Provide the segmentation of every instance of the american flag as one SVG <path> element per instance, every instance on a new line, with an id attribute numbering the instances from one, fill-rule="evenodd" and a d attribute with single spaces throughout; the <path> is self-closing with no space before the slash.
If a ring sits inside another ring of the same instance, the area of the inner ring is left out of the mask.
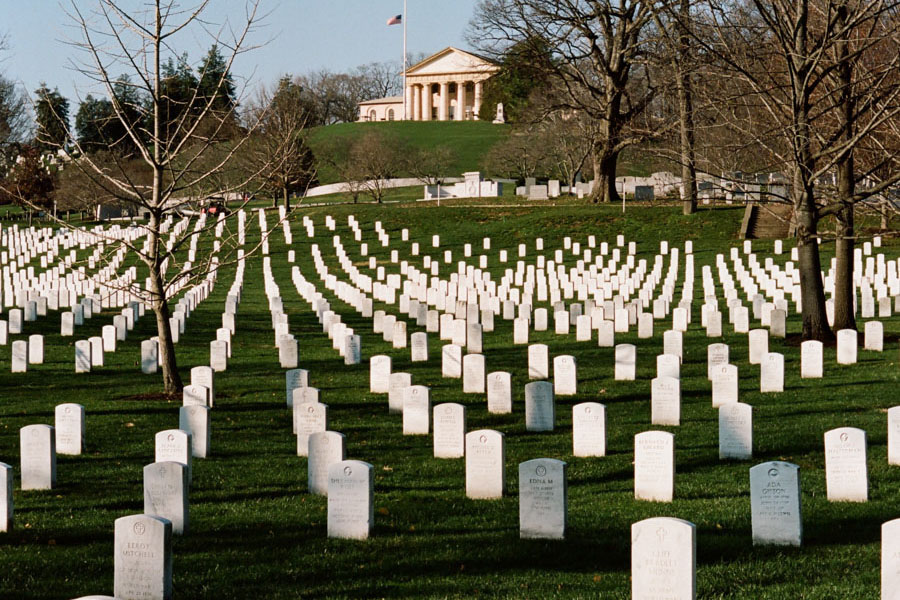
<path id="1" fill-rule="evenodd" d="M 402 15 L 399 14 L 393 17 L 392 17 L 387 20 L 387 24 L 388 26 L 392 25 L 401 24 L 402 22 Z"/>

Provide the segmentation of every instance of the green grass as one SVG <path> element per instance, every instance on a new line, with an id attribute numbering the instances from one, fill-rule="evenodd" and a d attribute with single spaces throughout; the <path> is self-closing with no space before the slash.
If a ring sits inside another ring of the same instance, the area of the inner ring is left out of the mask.
<path id="1" fill-rule="evenodd" d="M 549 344 L 551 356 L 570 353 L 578 359 L 579 395 L 558 399 L 554 433 L 525 434 L 524 398 L 526 346 L 512 346 L 512 324 L 498 318 L 494 334 L 485 334 L 486 369 L 513 372 L 513 415 L 489 415 L 484 396 L 461 394 L 461 382 L 440 377 L 440 341 L 432 334 L 429 339 L 431 361 L 411 364 L 408 350 L 394 351 L 351 308 L 327 294 L 343 320 L 363 336 L 363 364 L 346 368 L 291 281 L 291 264 L 279 229 L 271 238 L 272 270 L 299 341 L 301 365 L 328 405 L 331 428 L 347 435 L 347 456 L 375 465 L 375 534 L 366 542 L 330 540 L 326 536 L 326 499 L 306 494 L 306 459 L 296 457 L 290 415 L 284 404 L 284 371 L 278 365 L 259 256 L 249 259 L 228 372 L 217 374 L 210 457 L 194 463 L 190 533 L 173 541 L 175 598 L 630 598 L 630 524 L 654 516 L 674 516 L 694 522 L 698 529 L 697 588 L 701 599 L 878 598 L 880 523 L 898 516 L 900 469 L 886 465 L 885 409 L 897 403 L 899 319 L 885 322 L 886 352 L 879 354 L 860 350 L 860 363 L 845 367 L 836 366 L 834 347 L 825 349 L 826 377 L 820 382 L 800 379 L 796 315 L 788 320 L 789 340 L 770 340 L 772 351 L 784 352 L 786 377 L 784 394 L 759 394 L 758 369 L 747 364 L 747 339 L 725 327 L 732 363 L 739 366 L 741 400 L 754 406 L 754 460 L 727 463 L 718 460 L 716 415 L 706 379 L 706 346 L 709 341 L 699 327 L 702 265 L 714 265 L 717 252 L 727 254 L 740 225 L 741 208 L 706 210 L 685 218 L 678 208 L 504 205 L 489 209 L 451 203 L 440 207 L 414 203 L 303 208 L 316 224 L 316 239 L 307 238 L 298 216 L 292 225 L 298 268 L 324 291 L 311 263 L 310 242 L 318 243 L 331 273 L 339 273 L 331 242 L 335 232 L 360 270 L 368 270 L 347 226 L 347 215 L 355 214 L 364 231 L 363 241 L 390 273 L 399 267 L 389 262 L 390 249 L 407 256 L 412 241 L 436 259 L 430 236 L 441 234 L 442 250 L 453 250 L 453 265 L 441 263 L 442 278 L 462 259 L 462 243 L 472 242 L 476 256 L 483 237 L 492 237 L 491 277 L 498 281 L 506 268 L 516 268 L 513 258 L 519 242 L 527 244 L 533 261 L 533 238 L 545 238 L 545 255 L 562 246 L 563 236 L 585 243 L 589 234 L 614 245 L 616 233 L 638 243 L 638 259 L 652 260 L 661 238 L 679 244 L 694 239 L 697 277 L 692 325 L 685 338 L 682 370 L 682 426 L 650 427 L 650 384 L 667 322 L 656 322 L 656 337 L 637 341 L 635 332 L 616 337 L 639 345 L 637 382 L 613 381 L 613 350 L 548 333 L 532 333 L 531 341 Z M 10 346 L 0 347 L 0 460 L 19 468 L 18 428 L 35 423 L 52 423 L 54 406 L 64 401 L 84 403 L 87 412 L 87 450 L 79 457 L 58 457 L 58 488 L 49 492 L 15 492 L 16 529 L 0 536 L 0 598 L 68 599 L 88 594 L 112 594 L 114 519 L 142 511 L 142 467 L 153 461 L 153 434 L 178 425 L 178 403 L 159 398 L 161 376 L 139 374 L 139 342 L 154 334 L 152 316 L 146 315 L 104 367 L 89 375 L 73 374 L 74 340 L 98 334 L 113 312 L 105 311 L 78 329 L 76 338 L 59 338 L 59 313 L 26 325 L 26 334 L 45 333 L 46 362 L 26 374 L 10 374 Z M 433 403 L 460 402 L 467 406 L 467 429 L 494 428 L 506 434 L 506 497 L 495 501 L 468 501 L 464 491 L 464 461 L 432 459 L 431 437 L 402 437 L 399 415 L 388 415 L 386 396 L 368 393 L 368 356 L 389 353 L 394 359 L 394 370 L 411 372 L 414 383 L 429 385 Z M 755 549 L 750 543 L 749 467 L 767 460 L 788 460 L 802 467 L 804 547 Z M 521 541 L 518 536 L 517 463 L 544 456 L 568 462 L 569 524 L 564 542 Z M 870 502 L 834 505 L 825 499 L 823 432 L 847 424 L 868 431 Z M 654 428 L 676 433 L 676 500 L 669 504 L 634 501 L 632 485 L 633 435 Z M 234 268 L 224 268 L 211 295 L 189 319 L 177 351 L 183 378 L 191 366 L 207 364 L 209 341 L 215 338 Z M 605 403 L 608 411 L 608 457 L 585 459 L 571 456 L 571 405 L 585 400 Z M 391 236 L 391 248 L 382 248 L 372 230 L 378 219 Z M 248 217 L 248 245 L 259 237 L 255 214 Z M 495 261 L 498 249 L 508 249 L 513 263 Z M 337 219 L 338 232 L 324 228 L 325 214 Z M 754 242 L 761 261 L 772 242 Z M 400 228 L 412 228 L 409 242 L 400 242 Z M 897 244 L 884 252 L 897 257 Z"/>
<path id="2" fill-rule="evenodd" d="M 506 137 L 511 129 L 509 125 L 496 125 L 484 121 L 456 122 L 397 122 L 361 123 L 346 123 L 314 128 L 310 134 L 310 145 L 315 153 L 332 138 L 359 138 L 367 132 L 375 130 L 400 139 L 415 148 L 428 148 L 438 146 L 450 147 L 453 159 L 448 165 L 447 172 L 456 175 L 469 171 L 483 170 L 482 159 L 494 144 Z M 340 181 L 336 173 L 326 165 L 320 165 L 318 174 L 319 184 L 326 184 Z"/>

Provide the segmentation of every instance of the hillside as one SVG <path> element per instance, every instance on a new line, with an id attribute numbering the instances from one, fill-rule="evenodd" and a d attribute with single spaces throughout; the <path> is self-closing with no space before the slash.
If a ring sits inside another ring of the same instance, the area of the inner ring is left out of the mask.
<path id="1" fill-rule="evenodd" d="M 310 134 L 310 142 L 314 153 L 334 137 L 358 137 L 374 129 L 393 135 L 415 147 L 449 146 L 455 157 L 450 170 L 453 174 L 474 170 L 482 170 L 482 159 L 492 146 L 509 134 L 510 125 L 496 125 L 486 122 L 396 122 L 360 123 L 346 123 L 314 128 Z M 335 183 L 338 179 L 332 170 L 322 166 L 319 173 L 320 184 Z"/>

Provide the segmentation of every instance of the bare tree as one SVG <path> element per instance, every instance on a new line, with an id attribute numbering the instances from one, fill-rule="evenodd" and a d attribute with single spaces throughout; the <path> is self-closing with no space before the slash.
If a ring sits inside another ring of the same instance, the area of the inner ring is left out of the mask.
<path id="1" fill-rule="evenodd" d="M 618 199 L 615 183 L 617 160 L 623 150 L 643 140 L 654 132 L 646 127 L 638 126 L 637 120 L 654 97 L 655 91 L 649 79 L 650 73 L 644 66 L 646 45 L 656 3 L 643 1 L 618 2 L 610 0 L 480 0 L 472 20 L 470 39 L 485 52 L 498 52 L 510 44 L 525 41 L 549 45 L 553 60 L 549 67 L 568 92 L 564 99 L 568 108 L 585 112 L 600 125 L 600 133 L 594 147 L 595 177 L 598 181 L 593 193 L 595 201 L 609 202 Z"/>
<path id="2" fill-rule="evenodd" d="M 72 44 L 86 56 L 84 62 L 75 65 L 79 72 L 102 88 L 150 176 L 150 185 L 142 185 L 122 158 L 111 152 L 107 162 L 81 151 L 76 139 L 74 152 L 77 157 L 68 168 L 77 168 L 108 196 L 136 206 L 148 215 L 143 244 L 110 237 L 110 246 L 123 245 L 148 268 L 147 289 L 142 292 L 156 316 L 160 362 L 166 394 L 175 394 L 182 388 L 170 326 L 169 293 L 205 276 L 214 265 L 211 257 L 183 267 L 174 275 L 168 274 L 181 258 L 176 254 L 193 235 L 202 235 L 204 231 L 186 231 L 180 236 L 164 238 L 170 222 L 187 201 L 185 195 L 206 185 L 219 185 L 218 177 L 241 150 L 257 124 L 245 128 L 243 136 L 223 143 L 221 133 L 235 121 L 228 116 L 236 110 L 237 103 L 221 106 L 220 95 L 232 84 L 229 73 L 236 57 L 254 48 L 248 40 L 259 18 L 258 0 L 247 0 L 239 27 L 227 22 L 216 28 L 207 12 L 211 0 L 200 0 L 187 8 L 175 0 L 152 0 L 131 11 L 123 1 L 98 0 L 92 13 L 85 12 L 84 3 L 72 1 L 69 14 L 80 33 L 80 38 Z M 207 34 L 214 45 L 225 50 L 213 81 L 202 68 L 197 80 L 205 83 L 176 98 L 166 80 L 165 60 L 179 54 L 174 46 L 178 36 L 189 31 L 200 37 Z M 124 104 L 115 86 L 123 81 L 145 100 L 145 118 L 135 121 L 132 108 Z M 248 180 L 234 182 L 221 194 L 243 188 Z M 234 249 L 233 238 L 225 240 L 227 248 Z M 119 70 L 126 70 L 127 80 L 119 77 Z M 174 105 L 179 109 L 173 113 L 164 113 Z"/>
<path id="3" fill-rule="evenodd" d="M 313 155 L 308 143 L 305 130 L 310 118 L 310 113 L 304 105 L 302 89 L 287 76 L 279 81 L 274 91 L 262 90 L 257 100 L 250 108 L 251 119 L 260 125 L 243 152 L 241 160 L 246 164 L 249 173 L 259 173 L 264 188 L 277 192 L 281 197 L 285 209 L 290 210 L 290 194 L 305 191 L 315 181 L 315 167 Z"/>
<path id="4" fill-rule="evenodd" d="M 897 48 L 895 39 L 890 46 L 894 54 L 873 69 L 866 68 L 868 50 L 882 45 L 887 33 L 896 29 L 896 4 L 880 0 L 777 0 L 773 2 L 752 1 L 743 3 L 709 1 L 702 26 L 696 28 L 695 41 L 716 60 L 707 74 L 716 86 L 717 116 L 743 135 L 747 143 L 765 151 L 770 165 L 790 173 L 793 226 L 798 242 L 804 338 L 824 340 L 834 338 L 826 317 L 818 244 L 820 219 L 831 214 L 852 218 L 852 204 L 895 183 L 900 177 L 897 172 L 861 193 L 851 182 L 861 179 L 854 166 L 854 154 L 877 136 L 897 115 L 898 89 L 895 82 Z M 838 202 L 830 201 L 821 180 L 837 172 L 839 180 Z M 852 285 L 852 264 L 841 269 L 842 285 Z M 834 298 L 852 311 L 852 290 Z M 841 253 L 847 255 L 845 243 L 853 237 L 844 229 Z"/>

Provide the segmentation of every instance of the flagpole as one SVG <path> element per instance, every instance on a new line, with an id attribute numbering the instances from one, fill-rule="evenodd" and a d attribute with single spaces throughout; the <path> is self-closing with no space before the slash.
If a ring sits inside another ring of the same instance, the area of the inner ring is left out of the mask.
<path id="1" fill-rule="evenodd" d="M 407 22 L 408 18 L 407 13 L 407 0 L 404 0 L 403 12 L 402 16 L 403 32 L 403 88 L 402 92 L 403 102 L 403 121 L 407 120 L 407 99 L 408 97 L 406 73 L 407 69 Z"/>

